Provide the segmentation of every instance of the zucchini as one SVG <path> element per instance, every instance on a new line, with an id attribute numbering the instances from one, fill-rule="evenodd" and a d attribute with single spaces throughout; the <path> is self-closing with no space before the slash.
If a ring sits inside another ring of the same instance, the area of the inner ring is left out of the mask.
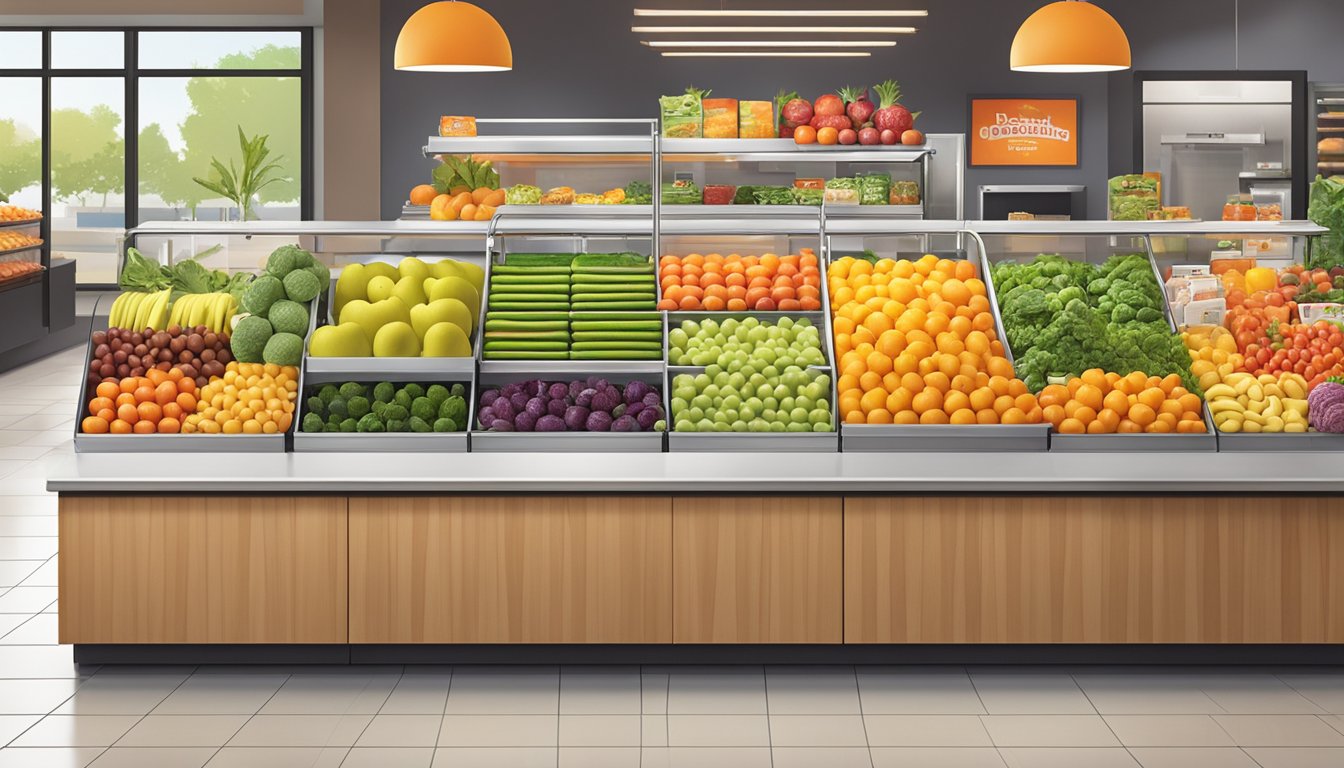
<path id="1" fill-rule="evenodd" d="M 487 345 L 494 342 L 516 340 L 569 342 L 570 338 L 569 332 L 565 330 L 552 330 L 548 331 L 538 330 L 516 330 L 500 331 L 487 331 L 483 337 Z"/>
<path id="2" fill-rule="evenodd" d="M 652 303 L 656 301 L 656 294 L 651 292 L 623 291 L 624 292 L 601 293 L 575 293 L 571 295 L 571 301 L 603 302 L 608 301 L 618 302 L 639 301 L 646 301 Z"/>
<path id="3" fill-rule="evenodd" d="M 567 266 L 521 266 L 506 264 L 491 265 L 491 277 L 498 275 L 569 275 L 573 271 Z"/>
<path id="4" fill-rule="evenodd" d="M 603 322 L 615 320 L 626 321 L 647 321 L 658 322 L 661 327 L 662 317 L 661 311 L 636 311 L 614 312 L 588 311 L 576 311 L 569 313 L 570 320 L 585 321 L 599 321 Z"/>
<path id="5" fill-rule="evenodd" d="M 572 254 L 538 253 L 509 253 L 504 256 L 504 265 L 509 266 L 543 267 L 570 266 L 576 256 Z"/>
<path id="6" fill-rule="evenodd" d="M 601 331 L 605 330 L 622 331 L 640 331 L 661 334 L 662 328 L 662 321 L 642 320 L 614 320 L 610 321 L 571 321 L 570 326 L 574 331 Z"/>
<path id="7" fill-rule="evenodd" d="M 651 263 L 647 266 L 632 267 L 630 266 L 598 266 L 586 267 L 572 270 L 572 274 L 629 274 L 638 275 L 645 274 L 652 275 L 655 271 L 653 264 Z"/>
<path id="8" fill-rule="evenodd" d="M 580 360 L 661 360 L 663 356 L 662 350 L 646 350 L 624 349 L 622 350 L 572 350 L 569 354 L 569 359 Z"/>
<path id="9" fill-rule="evenodd" d="M 572 262 L 572 267 L 624 267 L 652 265 L 651 257 L 631 252 L 621 253 L 587 253 L 574 256 Z"/>
<path id="10" fill-rule="evenodd" d="M 655 284 L 650 281 L 644 284 L 631 282 L 623 283 L 575 283 L 571 289 L 573 293 L 623 293 L 627 292 L 644 293 L 655 291 Z"/>
<path id="11" fill-rule="evenodd" d="M 657 332 L 625 330 L 605 330 L 601 331 L 575 331 L 571 335 L 574 342 L 588 342 L 609 340 L 614 341 L 649 341 L 661 344 L 661 334 Z"/>
<path id="12" fill-rule="evenodd" d="M 571 346 L 571 350 L 580 351 L 609 350 L 617 349 L 624 350 L 649 350 L 662 351 L 661 341 L 624 341 L 613 340 L 609 341 L 576 341 Z"/>
<path id="13" fill-rule="evenodd" d="M 515 351 L 563 351 L 569 349 L 569 344 L 561 341 L 506 340 L 486 341 L 484 345 L 484 352 Z"/>
<path id="14" fill-rule="evenodd" d="M 614 274 L 591 273 L 591 272 L 582 271 L 577 273 L 582 280 L 586 283 L 614 283 L 618 284 L 622 283 L 638 281 L 642 283 L 656 283 L 655 276 L 651 273 L 646 275 Z"/>
<path id="15" fill-rule="evenodd" d="M 532 294 L 530 293 L 498 292 L 493 291 L 488 294 L 492 305 L 499 303 L 527 303 L 540 302 L 563 303 L 569 294 L 543 293 Z"/>
<path id="16" fill-rule="evenodd" d="M 543 302 L 531 301 L 500 301 L 496 296 L 490 296 L 489 311 L 487 317 L 497 311 L 505 311 L 513 313 L 519 313 L 534 314 L 538 311 L 547 312 L 545 311 L 556 312 L 570 309 L 570 303 L 562 301 L 547 301 Z"/>
<path id="17" fill-rule="evenodd" d="M 569 359 L 569 353 L 565 351 L 543 351 L 521 350 L 503 350 L 501 351 L 487 351 L 484 356 L 488 359 L 497 360 L 564 360 Z"/>
<path id="18" fill-rule="evenodd" d="M 503 285 L 492 283 L 490 291 L 491 296 L 502 294 L 512 293 L 543 294 L 570 294 L 569 282 L 561 283 L 514 285 Z"/>
<path id="19" fill-rule="evenodd" d="M 487 311 L 486 320 L 553 321 L 558 320 L 567 321 L 569 317 L 569 312 L 541 312 L 519 311 Z"/>
<path id="20" fill-rule="evenodd" d="M 569 331 L 569 323 L 565 320 L 493 320 L 487 319 L 484 328 L 488 337 L 491 332 L 504 331 Z"/>
<path id="21" fill-rule="evenodd" d="M 617 310 L 649 310 L 654 303 L 651 298 L 637 301 L 613 301 L 609 300 L 576 302 L 572 304 L 572 309 L 580 311 Z"/>
<path id="22" fill-rule="evenodd" d="M 570 285 L 570 275 L 523 275 L 504 274 L 500 275 L 492 275 L 491 281 L 493 285 Z"/>

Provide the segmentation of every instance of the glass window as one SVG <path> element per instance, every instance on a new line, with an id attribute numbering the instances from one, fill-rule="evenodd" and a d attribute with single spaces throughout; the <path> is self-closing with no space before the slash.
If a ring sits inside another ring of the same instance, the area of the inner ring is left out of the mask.
<path id="1" fill-rule="evenodd" d="M 0 69 L 37 69 L 42 66 L 41 31 L 0 31 Z"/>
<path id="2" fill-rule="evenodd" d="M 145 31 L 139 33 L 138 44 L 139 68 L 145 69 L 301 69 L 301 34 L 296 31 L 251 31 L 229 32 L 195 31 Z"/>
<path id="3" fill-rule="evenodd" d="M 42 112 L 41 79 L 34 78 L 0 78 L 0 91 L 6 95 L 0 102 L 0 202 L 7 200 L 16 205 L 39 210 L 43 209 L 41 189 L 41 144 Z"/>
<path id="4" fill-rule="evenodd" d="M 193 179 L 219 180 L 211 160 L 242 170 L 239 130 L 249 138 L 266 135 L 269 154 L 265 161 L 279 166 L 267 176 L 274 179 L 252 196 L 251 211 L 252 218 L 289 220 L 300 219 L 301 163 L 302 152 L 300 78 L 198 76 L 190 78 L 144 77 L 139 80 L 139 220 L 226 220 L 240 217 L 238 207 Z"/>
<path id="5" fill-rule="evenodd" d="M 54 31 L 52 35 L 52 68 L 57 69 L 123 69 L 125 65 L 125 33 L 120 31 Z"/>
<path id="6" fill-rule="evenodd" d="M 53 256 L 76 259 L 78 283 L 115 283 L 118 241 L 125 223 L 124 171 L 124 78 L 70 78 L 56 77 L 51 82 L 51 167 L 52 201 L 50 216 Z"/>

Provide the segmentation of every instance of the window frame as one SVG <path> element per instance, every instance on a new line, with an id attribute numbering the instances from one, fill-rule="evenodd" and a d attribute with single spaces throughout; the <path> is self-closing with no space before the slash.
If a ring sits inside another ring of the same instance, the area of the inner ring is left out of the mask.
<path id="1" fill-rule="evenodd" d="M 130 230 L 140 224 L 139 133 L 139 78 L 244 77 L 267 78 L 298 78 L 300 82 L 300 221 L 314 219 L 314 28 L 289 26 L 230 26 L 208 27 L 174 25 L 117 27 L 97 26 L 5 26 L 4 31 L 41 33 L 41 60 L 39 68 L 0 68 L 0 78 L 40 78 L 42 107 L 41 190 L 43 218 L 40 224 L 43 267 L 50 268 L 52 191 L 51 182 L 51 93 L 53 79 L 88 77 L 122 79 L 124 88 L 123 122 L 125 139 L 124 165 L 125 229 Z M 140 68 L 138 58 L 141 32 L 298 32 L 300 36 L 300 65 L 298 69 Z M 122 68 L 52 68 L 52 34 L 60 32 L 90 32 L 123 32 L 124 59 Z M 77 289 L 116 289 L 115 284 L 77 283 Z"/>

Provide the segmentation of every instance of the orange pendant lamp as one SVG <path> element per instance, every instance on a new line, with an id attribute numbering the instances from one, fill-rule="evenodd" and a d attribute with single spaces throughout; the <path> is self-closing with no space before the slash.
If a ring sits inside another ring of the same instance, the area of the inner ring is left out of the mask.
<path id="1" fill-rule="evenodd" d="M 442 72 L 483 72 L 512 70 L 511 44 L 503 29 L 492 15 L 472 3 L 444 0 L 421 7 L 405 22 L 397 38 L 394 56 L 394 65 L 397 70 Z"/>
<path id="2" fill-rule="evenodd" d="M 1112 16 L 1094 4 L 1080 0 L 1062 0 L 1045 6 L 1035 12 L 1022 24 L 1013 41 L 1010 60 L 1012 70 L 1027 72 L 1073 73 L 1104 72 L 1125 70 L 1131 67 L 1131 50 L 1125 31 Z"/>

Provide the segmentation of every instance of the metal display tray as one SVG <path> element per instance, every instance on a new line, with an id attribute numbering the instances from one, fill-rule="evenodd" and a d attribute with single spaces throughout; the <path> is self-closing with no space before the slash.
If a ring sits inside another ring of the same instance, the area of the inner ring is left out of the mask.
<path id="1" fill-rule="evenodd" d="M 772 453 L 837 452 L 839 447 L 839 436 L 837 432 L 785 433 L 734 433 L 730 432 L 680 433 L 673 431 L 668 434 L 669 452 L 705 452 L 709 453 L 728 452 Z"/>
<path id="2" fill-rule="evenodd" d="M 1055 452 L 1216 452 L 1219 448 L 1219 441 L 1209 425 L 1207 433 L 1137 433 L 1115 434 L 1052 434 L 1050 438 L 1050 451 Z"/>
<path id="3" fill-rule="evenodd" d="M 1219 431 L 1217 434 L 1218 450 L 1223 452 L 1260 451 L 1289 451 L 1305 452 L 1326 451 L 1332 452 L 1344 451 L 1344 434 L 1314 432 L 1300 433 L 1230 433 Z"/>
<path id="4" fill-rule="evenodd" d="M 878 425 L 843 424 L 840 428 L 842 452 L 1043 452 L 1049 450 L 1050 424 L 1000 425 Z"/>
<path id="5" fill-rule="evenodd" d="M 355 380 L 365 378 L 379 381 L 399 379 L 416 380 L 444 380 L 440 377 L 460 377 L 449 380 L 469 381 L 473 377 L 475 363 L 472 357 L 449 358 L 437 357 L 414 357 L 400 358 L 378 357 L 344 358 L 328 358 L 307 356 L 305 360 L 306 372 L 311 376 L 321 376 L 325 382 L 341 376 L 345 380 Z M 315 380 L 308 383 L 321 383 Z"/>
<path id="6" fill-rule="evenodd" d="M 83 453 L 168 453 L 284 453 L 286 449 L 286 435 L 282 433 L 253 435 L 196 434 L 156 434 L 136 435 L 86 434 L 77 432 L 74 439 L 76 451 Z"/>
<path id="7" fill-rule="evenodd" d="M 39 225 L 43 219 L 40 218 L 17 221 L 8 221 L 0 222 L 0 229 L 25 227 Z"/>
<path id="8" fill-rule="evenodd" d="M 607 453 L 658 453 L 664 451 L 664 432 L 563 432 L 557 433 L 476 431 L 471 433 L 471 451 L 476 452 Z"/>
<path id="9" fill-rule="evenodd" d="M 0 256 L 4 256 L 22 252 L 41 248 L 45 241 L 39 239 L 37 242 L 8 249 L 0 249 Z"/>

